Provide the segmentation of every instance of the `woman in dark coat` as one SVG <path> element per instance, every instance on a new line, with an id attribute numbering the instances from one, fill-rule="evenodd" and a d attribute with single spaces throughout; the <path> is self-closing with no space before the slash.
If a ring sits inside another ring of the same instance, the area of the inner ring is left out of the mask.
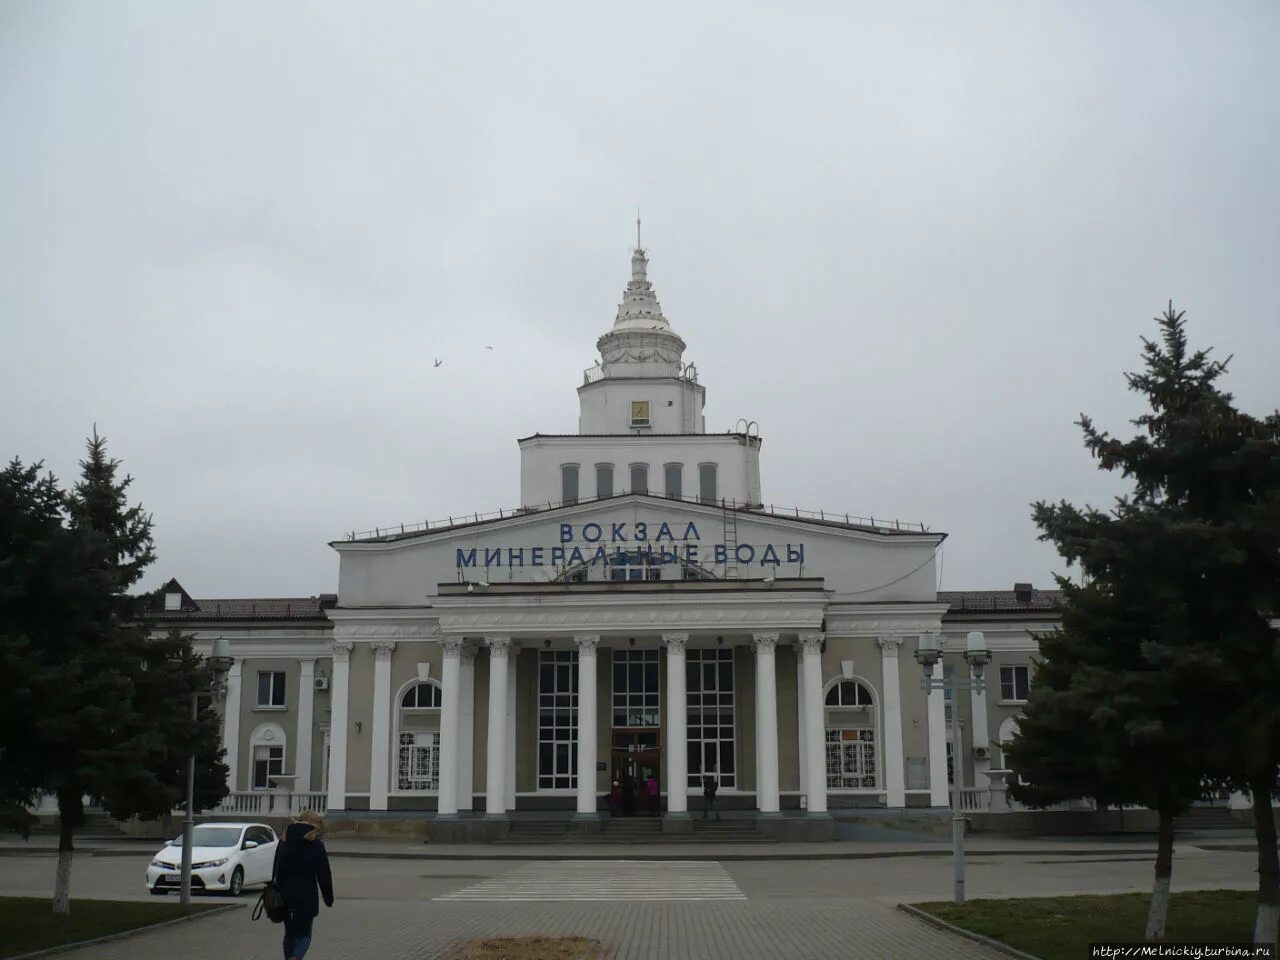
<path id="1" fill-rule="evenodd" d="M 302 960 L 311 942 L 313 920 L 319 911 L 319 892 L 328 907 L 332 907 L 334 898 L 330 867 L 324 845 L 319 838 L 323 828 L 323 818 L 313 811 L 305 811 L 289 826 L 277 848 L 275 869 L 276 883 L 288 911 L 284 926 L 283 952 L 286 960 Z"/>

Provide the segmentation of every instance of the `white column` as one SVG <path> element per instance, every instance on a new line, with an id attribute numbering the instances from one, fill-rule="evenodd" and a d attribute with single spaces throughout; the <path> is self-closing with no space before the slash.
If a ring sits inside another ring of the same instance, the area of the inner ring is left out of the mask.
<path id="1" fill-rule="evenodd" d="M 519 645 L 513 642 L 509 657 L 506 712 L 507 734 L 506 738 L 507 752 L 507 762 L 505 779 L 506 791 L 505 805 L 507 810 L 514 810 L 516 805 L 516 736 Z"/>
<path id="2" fill-rule="evenodd" d="M 687 633 L 663 634 L 663 641 L 666 647 L 667 685 L 667 727 L 665 734 L 667 785 L 667 814 L 679 817 L 687 816 L 687 799 L 688 791 L 686 657 Z"/>
<path id="3" fill-rule="evenodd" d="M 899 654 L 903 641 L 902 637 L 881 637 L 876 640 L 881 652 L 882 682 L 881 694 L 883 733 L 883 756 L 880 766 L 883 773 L 887 808 L 905 808 L 905 768 L 902 721 L 901 686 L 899 663 Z"/>
<path id="4" fill-rule="evenodd" d="M 309 793 L 312 789 L 311 778 L 314 707 L 315 669 L 316 662 L 314 658 L 300 660 L 299 698 L 299 708 L 297 721 L 294 769 L 295 776 L 294 785 L 294 793 Z"/>
<path id="5" fill-rule="evenodd" d="M 776 814 L 779 810 L 778 757 L 775 650 L 778 638 L 778 633 L 755 633 L 753 637 L 753 648 L 755 652 L 756 684 L 756 728 L 758 765 L 757 774 L 757 799 L 759 812 Z"/>
<path id="6" fill-rule="evenodd" d="M 342 810 L 346 808 L 347 743 L 348 739 L 349 661 L 354 645 L 351 641 L 335 641 L 333 645 L 333 661 L 331 689 L 330 740 L 327 811 Z"/>
<path id="7" fill-rule="evenodd" d="M 796 658 L 796 692 L 798 767 L 798 792 L 802 795 L 807 794 L 808 778 L 808 742 L 806 712 L 806 689 L 804 663 L 804 647 L 798 644 L 795 648 Z"/>
<path id="8" fill-rule="evenodd" d="M 490 637 L 485 640 L 490 652 L 487 742 L 487 763 L 485 787 L 487 816 L 500 818 L 505 816 L 507 792 L 505 778 L 507 763 L 507 725 L 506 721 L 509 654 L 511 647 L 511 637 Z"/>
<path id="9" fill-rule="evenodd" d="M 929 692 L 927 698 L 927 707 L 930 805 L 934 807 L 949 807 L 949 786 L 947 777 L 945 705 L 944 693 L 942 689 L 934 689 Z M 944 668 L 941 660 L 931 668 L 931 676 L 938 678 L 942 676 Z"/>
<path id="10" fill-rule="evenodd" d="M 597 813 L 596 773 L 597 739 L 597 658 L 598 635 L 576 635 L 574 639 L 577 647 L 578 659 L 578 701 L 577 724 L 578 737 L 577 772 L 577 816 L 595 818 Z"/>
<path id="11" fill-rule="evenodd" d="M 437 815 L 443 817 L 456 817 L 458 810 L 458 795 L 461 745 L 459 741 L 461 697 L 461 650 L 463 643 L 462 638 L 446 637 L 441 640 L 443 660 L 441 681 L 440 766 L 437 800 Z"/>
<path id="12" fill-rule="evenodd" d="M 977 747 L 989 747 L 989 733 L 986 692 L 985 688 L 980 691 L 974 688 L 970 693 L 970 704 L 972 721 L 971 732 L 971 747 L 975 752 L 973 785 L 978 788 L 984 784 L 984 773 L 990 767 L 989 750 L 986 759 L 978 759 L 976 755 Z"/>
<path id="13" fill-rule="evenodd" d="M 239 788 L 238 752 L 240 731 L 241 693 L 243 659 L 235 659 L 232 664 L 226 679 L 226 694 L 224 703 L 223 730 L 222 739 L 225 752 L 225 760 L 229 769 L 229 789 L 234 792 Z"/>
<path id="14" fill-rule="evenodd" d="M 807 795 L 807 809 L 810 814 L 825 814 L 827 810 L 827 783 L 826 778 L 823 685 L 821 656 L 824 637 L 823 633 L 803 633 L 799 637 L 802 654 L 802 667 L 804 675 L 804 709 L 807 767 L 807 783 L 804 790 Z"/>
<path id="15" fill-rule="evenodd" d="M 369 810 L 386 810 L 389 787 L 391 699 L 391 658 L 396 645 L 395 641 L 378 641 L 370 644 L 374 657 L 374 680 L 371 733 L 370 787 Z"/>
<path id="16" fill-rule="evenodd" d="M 460 706 L 458 788 L 458 810 L 473 810 L 474 778 L 474 758 L 475 674 L 474 669 L 476 650 L 474 646 L 466 644 L 462 648 L 460 662 Z"/>

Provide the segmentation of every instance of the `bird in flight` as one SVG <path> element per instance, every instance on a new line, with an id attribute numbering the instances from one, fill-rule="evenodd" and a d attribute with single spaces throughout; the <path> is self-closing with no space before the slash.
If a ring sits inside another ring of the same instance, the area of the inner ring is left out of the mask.
<path id="1" fill-rule="evenodd" d="M 486 349 L 490 351 L 493 351 L 494 349 L 492 346 L 486 345 Z"/>
<path id="2" fill-rule="evenodd" d="M 439 367 L 441 366 L 443 361 L 439 359 L 435 359 L 434 362 L 434 367 L 438 368 Z"/>

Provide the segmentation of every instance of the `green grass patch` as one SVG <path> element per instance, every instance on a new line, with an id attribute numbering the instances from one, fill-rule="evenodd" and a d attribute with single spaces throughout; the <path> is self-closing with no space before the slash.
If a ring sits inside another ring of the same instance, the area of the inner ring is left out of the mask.
<path id="1" fill-rule="evenodd" d="M 1088 955 L 1087 944 L 1103 942 L 1142 942 L 1151 894 L 1129 894 L 1007 899 L 979 899 L 960 905 L 943 902 L 919 903 L 914 906 L 952 924 L 999 941 L 1046 960 L 1077 960 Z M 1256 891 L 1208 890 L 1172 894 L 1166 926 L 1165 941 L 1251 942 L 1254 924 Z"/>
<path id="2" fill-rule="evenodd" d="M 180 904 L 72 899 L 69 916 L 55 916 L 52 912 L 52 900 L 43 898 L 0 897 L 0 958 L 12 957 L 34 951 L 123 932 L 217 908 L 220 904 L 194 904 L 184 907 Z"/>

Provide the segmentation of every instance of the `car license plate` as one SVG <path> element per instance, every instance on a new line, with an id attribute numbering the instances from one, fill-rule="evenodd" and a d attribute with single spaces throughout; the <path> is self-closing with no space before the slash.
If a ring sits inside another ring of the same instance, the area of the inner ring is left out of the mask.
<path id="1" fill-rule="evenodd" d="M 160 877 L 161 882 L 170 883 L 178 883 L 181 879 L 179 875 L 165 874 Z"/>

